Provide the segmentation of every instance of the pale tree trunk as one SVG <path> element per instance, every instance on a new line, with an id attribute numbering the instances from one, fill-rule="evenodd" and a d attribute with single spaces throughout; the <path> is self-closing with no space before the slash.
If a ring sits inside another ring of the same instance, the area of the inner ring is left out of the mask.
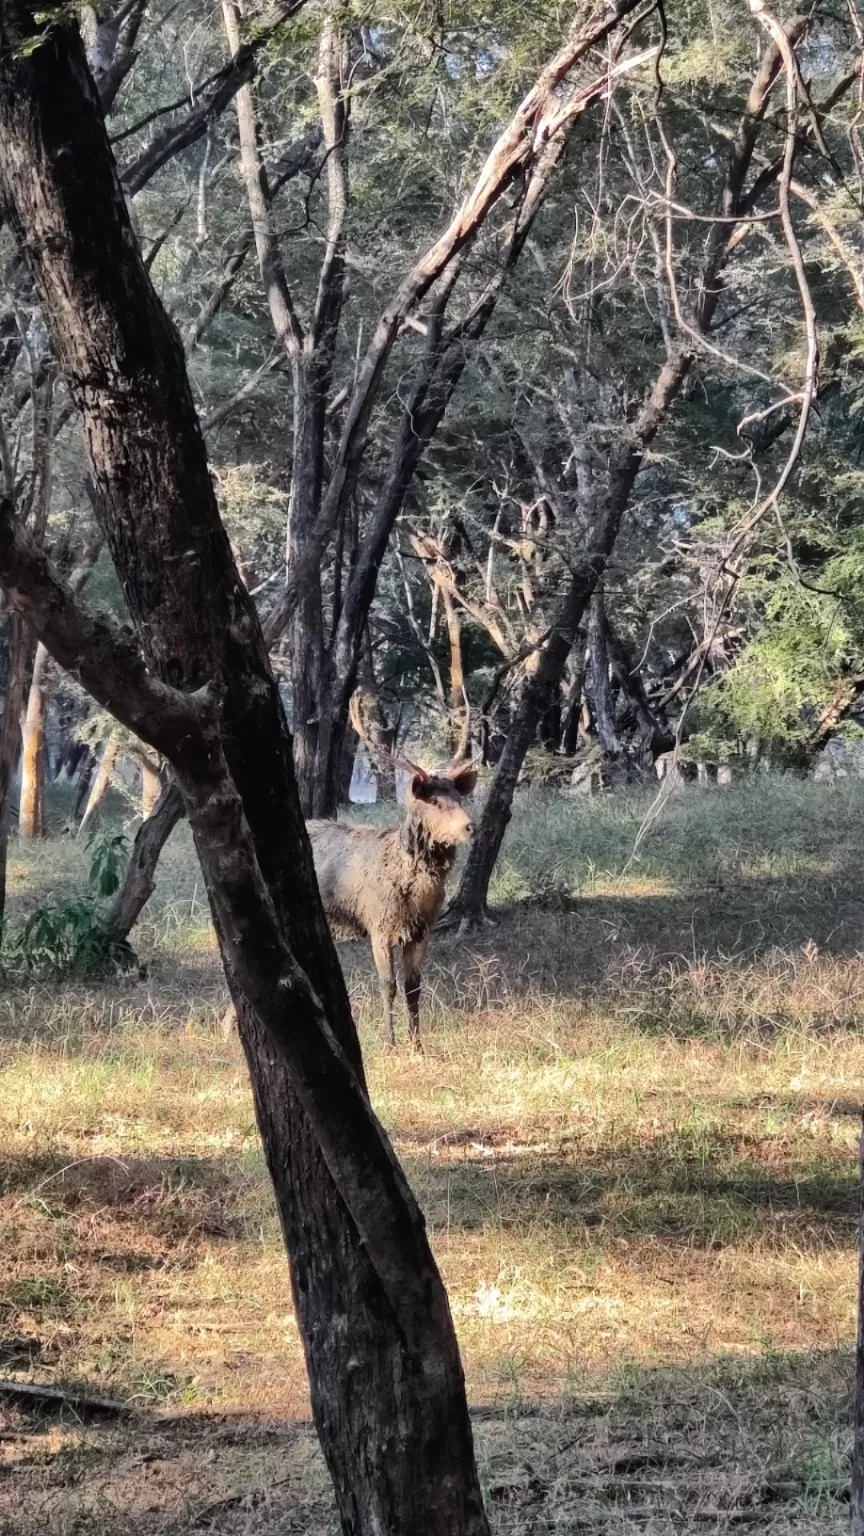
<path id="1" fill-rule="evenodd" d="M 105 742 L 97 771 L 91 787 L 85 811 L 79 826 L 77 836 L 83 838 L 89 832 L 98 814 L 108 790 L 112 783 L 120 746 L 120 737 L 113 731 Z"/>
<path id="2" fill-rule="evenodd" d="M 313 1412 L 347 1536 L 488 1536 L 455 1333 L 421 1214 L 368 1099 L 356 1030 L 316 884 L 292 767 L 291 742 L 253 604 L 240 582 L 219 515 L 180 344 L 141 261 L 77 31 L 65 15 L 53 16 L 40 39 L 28 5 L 9 0 L 17 47 L 0 46 L 0 186 L 8 220 L 29 263 L 71 394 L 82 413 L 103 525 L 123 584 L 135 638 L 84 611 L 15 521 L 9 501 L 0 504 L 0 582 L 60 664 L 75 671 L 96 699 L 169 760 L 184 795 L 250 1072 L 257 1113 L 290 1258 L 295 1301 L 309 1369 Z"/>
<path id="3" fill-rule="evenodd" d="M 145 821 L 152 815 L 163 790 L 161 764 L 158 758 L 149 753 L 143 751 L 136 754 L 141 770 L 141 816 Z"/>
<path id="4" fill-rule="evenodd" d="M 8 848 L 12 815 L 12 787 L 20 749 L 20 727 L 24 704 L 28 668 L 33 645 L 29 629 L 19 614 L 12 609 L 9 620 L 9 667 L 2 725 L 0 729 L 0 935 L 5 917 Z"/>
<path id="5" fill-rule="evenodd" d="M 41 641 L 36 648 L 26 709 L 21 728 L 22 747 L 21 756 L 21 789 L 19 811 L 19 835 L 25 839 L 41 838 L 45 835 L 46 725 L 51 669 L 50 655 Z"/>
<path id="6" fill-rule="evenodd" d="M 442 585 L 441 592 L 448 637 L 450 682 L 449 695 L 451 750 L 455 751 L 462 734 L 462 725 L 468 723 L 465 719 L 465 688 L 461 621 L 459 612 L 449 591 Z"/>

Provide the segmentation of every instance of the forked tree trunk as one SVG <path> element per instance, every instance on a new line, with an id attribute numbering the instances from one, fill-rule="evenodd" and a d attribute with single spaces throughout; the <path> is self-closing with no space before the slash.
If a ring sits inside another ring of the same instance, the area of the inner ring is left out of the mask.
<path id="1" fill-rule="evenodd" d="M 2 724 L 0 731 L 0 935 L 5 915 L 8 850 L 12 813 L 12 788 L 21 742 L 20 727 L 23 710 L 29 660 L 32 650 L 31 632 L 15 610 L 10 612 L 9 631 L 9 666 Z"/>
<path id="2" fill-rule="evenodd" d="M 536 675 L 526 683 L 505 748 L 499 761 L 481 821 L 450 911 L 467 925 L 481 920 L 486 911 L 489 883 L 511 813 L 512 799 L 520 769 L 550 688 L 562 675 L 567 656 L 562 644 L 569 630 L 571 642 L 613 546 L 646 451 L 666 419 L 689 373 L 695 354 L 691 340 L 682 336 L 671 350 L 633 423 L 621 426 L 607 469 L 606 492 L 584 566 L 576 569 L 551 637 L 542 654 L 538 670 L 544 674 L 543 688 L 535 687 Z M 720 195 L 720 214 L 708 233 L 693 322 L 695 329 L 705 335 L 710 329 L 723 288 L 723 271 L 738 230 L 745 184 L 769 98 L 783 60 L 774 42 L 762 55 L 729 155 Z M 785 26 L 787 38 L 794 43 L 807 25 L 802 17 L 793 17 Z M 777 160 L 775 174 L 779 174 L 782 162 Z"/>
<path id="3" fill-rule="evenodd" d="M 85 688 L 172 763 L 186 803 L 251 1076 L 258 1117 L 289 1253 L 316 1423 L 336 1493 L 343 1536 L 488 1536 L 453 1321 L 419 1210 L 368 1100 L 357 1034 L 317 887 L 292 766 L 291 741 L 253 605 L 237 574 L 218 512 L 181 347 L 142 264 L 77 31 L 64 12 L 52 13 L 43 36 L 24 0 L 10 0 L 0 13 L 0 183 L 7 217 L 30 265 L 72 397 L 83 414 L 103 526 L 123 585 L 140 652 L 123 633 L 85 614 L 0 503 L 0 581 L 60 663 L 78 671 Z"/>
<path id="4" fill-rule="evenodd" d="M 36 649 L 26 709 L 21 728 L 22 745 L 21 762 L 21 788 L 19 812 L 19 835 L 26 839 L 45 837 L 46 724 L 51 665 L 49 653 L 40 641 Z"/>

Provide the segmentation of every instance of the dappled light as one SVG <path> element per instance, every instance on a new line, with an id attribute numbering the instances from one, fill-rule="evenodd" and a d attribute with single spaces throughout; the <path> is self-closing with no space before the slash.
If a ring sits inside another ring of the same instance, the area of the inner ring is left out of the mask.
<path id="1" fill-rule="evenodd" d="M 776 869 L 771 845 L 801 804 L 800 786 L 781 781 L 730 798 L 734 846 L 716 835 L 707 861 L 699 835 L 715 814 L 714 798 L 682 793 L 646 851 L 639 892 L 613 862 L 598 864 L 609 823 L 633 828 L 640 802 L 593 808 L 529 801 L 504 856 L 530 887 L 533 872 L 522 851 L 553 825 L 567 903 L 504 898 L 491 931 L 433 940 L 425 1057 L 383 1050 L 374 971 L 364 943 L 340 947 L 364 1041 L 372 1096 L 421 1203 L 448 1289 L 477 1421 L 481 1461 L 502 1531 L 584 1528 L 605 1534 L 635 1501 L 665 1531 L 731 1506 L 773 1512 L 797 1532 L 833 1529 L 844 1475 L 854 1292 L 859 1101 L 864 1097 L 864 958 L 854 950 L 852 913 L 864 909 L 864 860 L 858 858 L 861 791 L 809 789 L 795 876 Z M 187 841 L 170 846 L 141 938 L 148 974 L 110 984 L 8 990 L 0 1003 L 0 1228 L 7 1260 L 0 1296 L 2 1370 L 77 1382 L 148 1414 L 143 1462 L 124 1425 L 36 1428 L 25 1416 L 6 1460 L 55 1519 L 96 1508 L 96 1484 L 73 1493 L 74 1467 L 99 1454 L 101 1498 L 126 1512 L 115 1530 L 147 1530 L 145 1510 L 231 1522 L 254 1508 L 259 1530 L 327 1531 L 329 1493 L 308 1426 L 308 1388 L 275 1212 L 238 1043 L 224 1028 L 225 992 Z M 45 873 L 18 852 L 16 899 L 26 905 Z M 56 844 L 54 879 L 75 882 L 77 854 Z M 768 881 L 776 892 L 743 927 L 740 916 Z M 598 858 L 590 884 L 582 884 L 589 848 Z M 824 881 L 833 880 L 838 906 L 826 909 Z M 686 842 L 691 852 L 684 872 L 672 850 Z M 818 846 L 829 870 L 805 868 Z M 693 913 L 684 950 L 680 911 Z"/>

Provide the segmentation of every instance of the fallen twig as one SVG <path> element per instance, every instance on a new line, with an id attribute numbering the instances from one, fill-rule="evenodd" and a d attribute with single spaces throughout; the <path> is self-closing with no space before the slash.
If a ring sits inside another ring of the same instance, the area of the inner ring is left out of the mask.
<path id="1" fill-rule="evenodd" d="M 70 1385 L 20 1381 L 0 1378 L 0 1396 L 18 1402 L 24 1406 L 42 1405 L 48 1407 L 67 1407 L 73 1410 L 80 1416 L 100 1416 L 121 1417 L 131 1414 L 133 1410 L 127 1404 L 93 1395 L 83 1389 Z"/>

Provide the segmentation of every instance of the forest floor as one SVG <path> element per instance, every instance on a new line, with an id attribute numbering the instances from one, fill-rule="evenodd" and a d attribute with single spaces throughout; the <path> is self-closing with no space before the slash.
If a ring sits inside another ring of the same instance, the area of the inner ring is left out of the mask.
<path id="1" fill-rule="evenodd" d="M 496 883 L 497 925 L 469 937 L 435 936 L 429 972 L 425 1057 L 381 1051 L 369 959 L 361 944 L 341 947 L 366 1051 L 373 1100 L 425 1209 L 463 1348 L 484 1487 L 497 1536 L 667 1536 L 674 1532 L 839 1533 L 847 1528 L 859 1121 L 864 1078 L 864 784 L 817 785 L 780 779 L 674 796 L 636 861 L 628 862 L 647 799 L 636 794 L 580 803 L 537 794 L 519 804 Z M 137 941 L 148 975 L 99 986 L 34 983 L 0 995 L 0 1378 L 77 1386 L 124 1405 L 118 1418 L 8 1404 L 0 1413 L 0 1531 L 5 1536 L 178 1536 L 183 1533 L 334 1536 L 336 1519 L 313 1434 L 287 1271 L 238 1042 L 220 1026 L 227 1001 L 187 828 L 176 833 Z M 87 855 L 61 837 L 12 855 L 10 920 L 80 889 Z"/>

